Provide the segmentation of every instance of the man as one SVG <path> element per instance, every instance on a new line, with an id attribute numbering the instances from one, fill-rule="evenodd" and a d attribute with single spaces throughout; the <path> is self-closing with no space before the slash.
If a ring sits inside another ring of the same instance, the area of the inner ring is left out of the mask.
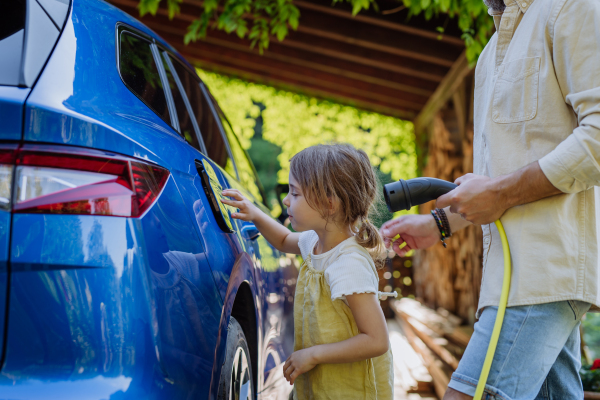
<path id="1" fill-rule="evenodd" d="M 453 375 L 444 399 L 471 399 L 474 394 L 494 323 L 502 285 L 503 259 L 500 237 L 493 221 L 501 217 L 510 245 L 513 266 L 512 281 L 507 311 L 486 387 L 487 398 L 509 400 L 534 399 L 583 399 L 582 387 L 578 371 L 580 367 L 579 320 L 587 310 L 600 304 L 599 242 L 600 176 L 600 0 L 486 0 L 497 30 L 479 58 L 475 74 L 474 129 L 474 172 L 457 179 L 459 187 L 438 199 L 437 206 L 445 209 L 453 232 L 471 223 L 483 226 L 483 277 L 475 331 L 457 370 Z M 410 250 L 430 247 L 441 237 L 431 215 L 408 215 L 383 224 L 382 233 L 388 243 L 398 233 L 402 237 L 392 245 L 400 256 Z"/>

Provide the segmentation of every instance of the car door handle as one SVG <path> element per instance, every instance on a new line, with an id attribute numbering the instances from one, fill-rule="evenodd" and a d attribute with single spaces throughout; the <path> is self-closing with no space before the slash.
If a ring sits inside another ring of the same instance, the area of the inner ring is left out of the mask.
<path id="1" fill-rule="evenodd" d="M 261 234 L 254 224 L 250 224 L 242 227 L 241 232 L 243 238 L 247 240 L 256 240 Z"/>

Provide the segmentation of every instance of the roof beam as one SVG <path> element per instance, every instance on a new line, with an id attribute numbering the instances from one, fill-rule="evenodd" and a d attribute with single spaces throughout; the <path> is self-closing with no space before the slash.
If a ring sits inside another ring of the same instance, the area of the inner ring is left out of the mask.
<path id="1" fill-rule="evenodd" d="M 362 17 L 352 17 L 351 13 L 328 6 L 302 2 L 304 4 L 312 4 L 310 8 L 302 10 L 298 32 L 308 33 L 320 37 L 324 37 L 367 48 L 389 53 L 395 55 L 435 64 L 449 68 L 464 47 L 464 42 L 460 39 L 447 40 L 439 39 L 440 34 L 406 26 L 408 29 L 387 30 L 364 22 Z M 175 18 L 184 19 L 190 23 L 202 13 L 202 1 L 196 0 L 185 0 L 181 6 L 181 12 Z M 389 26 L 400 27 L 405 26 L 397 23 L 386 22 Z M 131 3 L 131 0 L 111 0 L 116 3 L 127 2 Z M 334 11 L 333 16 L 322 10 Z M 158 10 L 166 13 L 166 8 L 162 7 Z M 370 17 L 363 17 L 368 20 L 377 19 Z M 248 18 L 253 18 L 249 14 Z"/>
<path id="2" fill-rule="evenodd" d="M 339 44 L 337 45 L 338 49 L 333 46 L 326 46 L 328 43 L 316 40 L 312 41 L 299 39 L 297 35 L 289 34 L 291 35 L 282 42 L 287 46 L 313 52 L 321 55 L 325 55 L 339 59 L 381 69 L 438 83 L 441 82 L 444 76 L 437 73 L 424 72 L 422 70 L 406 67 L 400 63 L 396 63 L 389 57 L 382 56 L 363 54 L 359 51 L 354 51 L 350 48 L 345 48 Z"/>
<path id="3" fill-rule="evenodd" d="M 453 63 L 451 59 L 446 59 L 435 56 L 431 56 L 414 51 L 410 51 L 373 41 L 361 39 L 326 30 L 313 27 L 302 24 L 298 26 L 297 32 L 306 33 L 315 36 L 335 40 L 339 42 L 346 43 L 365 48 L 384 52 L 409 59 L 412 59 L 441 66 L 446 67 L 451 67 Z"/>
<path id="4" fill-rule="evenodd" d="M 397 31 L 419 36 L 430 39 L 436 40 L 457 46 L 464 46 L 462 39 L 446 35 L 439 35 L 439 33 L 429 31 L 381 19 L 359 14 L 355 15 L 348 11 L 329 6 L 325 6 L 302 0 L 294 0 L 295 5 L 302 9 L 308 9 L 335 16 L 362 22 Z"/>
<path id="5" fill-rule="evenodd" d="M 305 31 L 312 28 L 312 34 L 323 35 L 329 35 L 333 39 L 344 42 L 348 42 L 352 44 L 370 49 L 376 49 L 392 54 L 440 65 L 450 67 L 452 62 L 457 58 L 464 47 L 464 41 L 457 44 L 451 44 L 441 41 L 436 38 L 425 38 L 421 36 L 399 31 L 382 28 L 356 20 L 336 17 L 311 10 L 301 10 L 300 21 L 298 31 Z M 332 6 L 323 8 L 335 10 Z M 393 24 L 399 26 L 400 24 Z"/>
<path id="6" fill-rule="evenodd" d="M 267 75 L 284 80 L 288 78 L 294 81 L 308 84 L 325 89 L 332 89 L 339 93 L 344 93 L 349 97 L 356 97 L 387 104 L 391 106 L 416 112 L 420 110 L 426 99 L 411 99 L 403 98 L 399 92 L 387 88 L 368 85 L 327 74 L 307 74 L 304 70 L 279 62 L 273 62 L 265 63 L 252 54 L 246 54 L 224 49 L 206 44 L 205 46 L 185 49 L 182 54 L 189 58 L 237 67 L 244 70 L 253 71 L 257 73 L 263 72 Z"/>
<path id="7" fill-rule="evenodd" d="M 405 75 L 351 62 L 346 62 L 324 55 L 317 57 L 312 53 L 302 49 L 272 44 L 269 49 L 261 56 L 266 60 L 278 60 L 297 66 L 347 77 L 359 81 L 370 83 L 421 96 L 428 98 L 434 91 L 436 86 L 434 82 L 415 79 Z M 248 44 L 240 44 L 225 39 L 210 37 L 205 42 L 259 55 L 258 51 L 251 49 Z M 194 46 L 201 41 L 189 45 Z"/>
<path id="8" fill-rule="evenodd" d="M 197 62 L 202 69 L 239 77 L 245 80 L 251 81 L 310 96 L 333 101 L 338 103 L 352 106 L 364 110 L 370 111 L 403 119 L 410 120 L 414 117 L 415 113 L 397 108 L 389 107 L 390 105 L 358 99 L 350 99 L 344 94 L 337 93 L 334 91 L 325 91 L 318 88 L 314 88 L 304 85 L 299 85 L 289 81 L 271 77 L 267 77 L 262 74 L 258 74 L 232 67 L 225 66 L 209 61 L 203 61 L 192 58 L 192 61 Z"/>

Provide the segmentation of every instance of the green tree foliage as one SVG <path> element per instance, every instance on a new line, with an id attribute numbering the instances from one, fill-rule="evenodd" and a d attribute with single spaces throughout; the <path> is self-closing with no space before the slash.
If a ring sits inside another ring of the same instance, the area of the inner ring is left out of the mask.
<path id="1" fill-rule="evenodd" d="M 250 38 L 253 47 L 257 44 L 261 52 L 268 47 L 272 35 L 281 41 L 287 36 L 289 29 L 297 29 L 300 19 L 300 12 L 291 0 L 205 0 L 201 3 L 203 12 L 188 27 L 188 31 L 184 39 L 186 44 L 205 37 L 209 28 L 237 34 L 241 38 Z M 493 19 L 487 15 L 487 9 L 481 0 L 400 0 L 409 10 L 411 15 L 423 15 L 427 19 L 440 15 L 447 15 L 451 18 L 457 18 L 458 24 L 463 33 L 468 60 L 474 63 L 493 32 Z M 333 4 L 345 1 L 351 3 L 353 15 L 358 14 L 361 10 L 373 7 L 377 10 L 376 0 L 333 0 Z M 139 9 L 142 16 L 148 13 L 155 15 L 161 0 L 139 0 Z M 179 13 L 181 0 L 166 0 L 170 19 Z M 440 36 L 444 34 L 444 27 L 439 27 Z"/>
<path id="2" fill-rule="evenodd" d="M 404 4 L 409 10 L 411 15 L 418 15 L 423 14 L 426 19 L 430 19 L 435 16 L 443 15 L 447 15 L 452 18 L 457 18 L 458 25 L 463 33 L 462 37 L 465 42 L 467 59 L 472 63 L 476 61 L 493 32 L 494 27 L 493 20 L 487 13 L 487 8 L 482 0 L 402 0 Z M 438 31 L 442 36 L 444 32 L 444 27 L 438 27 Z"/>
<path id="3" fill-rule="evenodd" d="M 600 358 L 600 314 L 596 313 L 587 313 L 582 320 L 583 330 L 584 331 L 583 338 L 591 353 L 592 359 Z"/>
<path id="4" fill-rule="evenodd" d="M 275 36 L 280 41 L 286 37 L 290 28 L 296 29 L 299 23 L 300 11 L 293 5 L 292 0 L 204 0 L 202 4 L 202 14 L 190 24 L 185 39 L 185 44 L 206 36 L 208 28 L 222 30 L 228 33 L 235 33 L 241 38 L 249 37 L 253 46 L 258 45 L 261 52 L 268 47 L 271 36 Z M 139 9 L 142 16 L 147 13 L 155 15 L 161 0 L 140 0 Z M 181 0 L 166 0 L 170 18 L 179 13 Z"/>
<path id="5" fill-rule="evenodd" d="M 382 115 L 265 86 L 199 70 L 198 72 L 213 94 L 228 117 L 241 142 L 242 146 L 247 149 L 255 164 L 260 176 L 267 167 L 267 177 L 273 181 L 263 183 L 266 190 L 273 189 L 275 184 L 273 172 L 277 170 L 277 180 L 282 183 L 288 182 L 289 161 L 292 156 L 306 147 L 326 142 L 346 142 L 364 150 L 369 155 L 371 163 L 380 171 L 380 178 L 387 181 L 416 177 L 416 150 L 412 123 Z M 274 204 L 274 194 L 270 192 L 271 204 Z M 261 130 L 256 129 L 257 123 L 261 125 Z M 260 136 L 254 137 L 259 130 Z"/>

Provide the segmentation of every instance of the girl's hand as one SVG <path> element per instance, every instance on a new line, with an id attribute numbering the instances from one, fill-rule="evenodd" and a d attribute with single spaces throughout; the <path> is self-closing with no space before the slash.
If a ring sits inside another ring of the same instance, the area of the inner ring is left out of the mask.
<path id="1" fill-rule="evenodd" d="M 312 348 L 303 349 L 292 353 L 283 366 L 285 379 L 293 385 L 296 378 L 303 373 L 307 372 L 314 368 L 318 364 L 313 354 L 314 347 Z"/>
<path id="2" fill-rule="evenodd" d="M 236 200 L 222 199 L 221 201 L 222 203 L 239 209 L 239 211 L 231 214 L 232 218 L 240 219 L 246 221 L 251 221 L 255 219 L 260 211 L 254 204 L 243 196 L 239 190 L 233 189 L 227 189 L 222 191 L 222 194 L 225 196 L 234 198 Z"/>

